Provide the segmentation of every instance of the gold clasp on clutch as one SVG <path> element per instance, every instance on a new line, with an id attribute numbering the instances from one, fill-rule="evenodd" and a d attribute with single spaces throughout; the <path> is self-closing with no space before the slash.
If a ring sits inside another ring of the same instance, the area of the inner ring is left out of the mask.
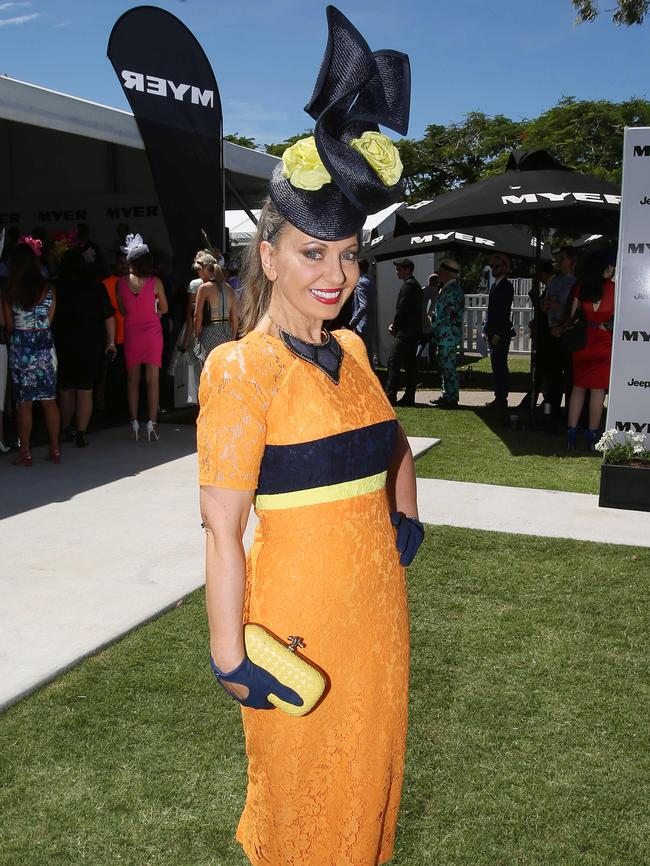
<path id="1" fill-rule="evenodd" d="M 298 636 L 288 636 L 287 640 L 290 642 L 289 646 L 287 647 L 289 651 L 295 653 L 298 648 L 303 648 L 307 645 L 304 642 L 302 637 Z"/>

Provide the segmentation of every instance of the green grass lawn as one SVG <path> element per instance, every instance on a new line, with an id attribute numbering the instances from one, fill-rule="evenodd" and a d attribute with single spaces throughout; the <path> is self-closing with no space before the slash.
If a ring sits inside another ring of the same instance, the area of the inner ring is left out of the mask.
<path id="1" fill-rule="evenodd" d="M 406 776 L 394 866 L 646 866 L 650 861 L 650 735 L 647 723 L 647 590 L 650 550 L 430 527 L 424 547 L 409 572 L 412 636 L 411 706 Z M 247 862 L 233 836 L 245 793 L 245 762 L 238 707 L 213 684 L 207 663 L 206 624 L 201 591 L 175 611 L 147 625 L 4 714 L 0 721 L 0 864 L 6 866 L 242 866 Z"/>
<path id="2" fill-rule="evenodd" d="M 511 430 L 500 413 L 485 409 L 463 409 L 451 412 L 425 408 L 397 408 L 398 416 L 408 435 L 441 437 L 441 443 L 419 458 L 416 465 L 417 476 L 522 487 L 541 488 L 596 494 L 599 488 L 601 458 L 600 454 L 590 454 L 582 449 L 567 453 L 564 435 L 530 430 Z"/>

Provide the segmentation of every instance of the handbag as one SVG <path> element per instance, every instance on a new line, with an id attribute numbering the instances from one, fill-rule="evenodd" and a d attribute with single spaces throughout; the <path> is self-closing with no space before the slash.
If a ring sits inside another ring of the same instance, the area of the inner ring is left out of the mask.
<path id="1" fill-rule="evenodd" d="M 185 352 L 180 357 L 175 369 L 174 376 L 174 408 L 182 408 L 189 405 L 198 405 L 198 388 L 195 368 L 187 352 Z"/>
<path id="2" fill-rule="evenodd" d="M 247 655 L 252 662 L 272 674 L 283 684 L 294 690 L 303 700 L 303 706 L 297 706 L 282 700 L 271 693 L 268 697 L 269 702 L 282 711 L 293 716 L 302 716 L 310 712 L 320 699 L 325 689 L 326 681 L 322 673 L 310 662 L 296 654 L 296 649 L 305 646 L 301 638 L 296 636 L 288 636 L 290 642 L 288 646 L 262 626 L 248 622 L 244 627 L 244 640 Z"/>
<path id="3" fill-rule="evenodd" d="M 584 348 L 587 341 L 587 321 L 584 314 L 581 303 L 579 303 L 573 316 L 562 331 L 560 336 L 563 348 L 568 352 L 573 352 L 578 351 Z"/>

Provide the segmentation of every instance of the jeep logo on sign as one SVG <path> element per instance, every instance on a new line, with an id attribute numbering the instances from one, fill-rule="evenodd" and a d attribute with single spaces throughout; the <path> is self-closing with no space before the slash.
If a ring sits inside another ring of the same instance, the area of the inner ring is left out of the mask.
<path id="1" fill-rule="evenodd" d="M 124 88 L 128 90 L 133 89 L 137 91 L 164 97 L 172 96 L 179 101 L 185 101 L 186 95 L 192 104 L 200 105 L 211 108 L 214 106 L 214 90 L 205 90 L 193 85 L 182 83 L 177 84 L 170 80 L 131 71 L 124 70 L 120 73 Z"/>

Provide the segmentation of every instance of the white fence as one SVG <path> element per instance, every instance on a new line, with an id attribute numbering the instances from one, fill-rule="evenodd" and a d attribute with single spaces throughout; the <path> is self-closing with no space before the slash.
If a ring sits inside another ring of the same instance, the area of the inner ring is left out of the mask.
<path id="1" fill-rule="evenodd" d="M 487 355 L 487 345 L 482 330 L 487 312 L 488 294 L 467 294 L 465 298 L 465 311 L 463 329 L 463 351 L 470 352 L 477 352 L 483 355 Z M 510 353 L 530 354 L 530 331 L 528 326 L 532 316 L 532 309 L 530 300 L 526 295 L 516 294 L 513 302 L 512 313 L 512 319 L 515 332 L 510 348 Z M 521 280 L 517 282 L 531 282 Z"/>

